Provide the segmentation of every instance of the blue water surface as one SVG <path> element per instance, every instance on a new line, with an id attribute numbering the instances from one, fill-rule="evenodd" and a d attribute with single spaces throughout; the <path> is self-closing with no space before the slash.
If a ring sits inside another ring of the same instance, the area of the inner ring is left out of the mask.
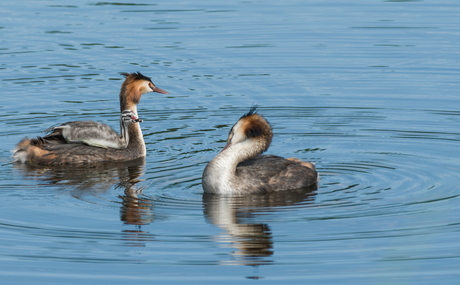
<path id="1" fill-rule="evenodd" d="M 0 85 L 2 92 L 0 123 L 0 275 L 1 284 L 180 284 L 252 283 L 291 284 L 456 284 L 460 277 L 460 221 L 460 157 L 460 95 L 460 5 L 455 1 L 378 0 L 196 1 L 31 1 L 19 0 L 0 3 Z M 11 150 L 21 138 L 39 136 L 51 125 L 74 120 L 97 120 L 118 128 L 118 92 L 123 79 L 119 72 L 142 72 L 171 94 L 145 94 L 138 108 L 148 152 L 145 161 L 104 165 L 94 168 L 32 168 L 11 162 Z M 310 190 L 255 197 L 224 197 L 204 195 L 200 178 L 205 165 L 223 147 L 230 127 L 255 104 L 272 125 L 275 136 L 268 153 L 315 162 L 321 176 L 321 182 Z"/>

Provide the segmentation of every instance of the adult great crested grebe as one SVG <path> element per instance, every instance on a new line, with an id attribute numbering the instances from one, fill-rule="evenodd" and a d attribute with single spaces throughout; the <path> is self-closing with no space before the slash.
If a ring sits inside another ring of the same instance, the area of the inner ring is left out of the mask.
<path id="1" fill-rule="evenodd" d="M 13 161 L 32 164 L 45 165 L 78 164 L 117 161 L 126 161 L 145 156 L 146 152 L 145 144 L 140 126 L 138 121 L 126 124 L 126 133 L 129 138 L 126 146 L 121 145 L 117 148 L 111 147 L 114 145 L 107 141 L 114 137 L 112 132 L 107 132 L 98 134 L 105 139 L 94 142 L 94 134 L 99 130 L 91 129 L 102 124 L 94 122 L 86 123 L 90 129 L 85 132 L 89 135 L 89 143 L 85 142 L 81 135 L 74 141 L 68 141 L 72 126 L 77 127 L 82 127 L 74 122 L 69 122 L 70 128 L 65 131 L 58 126 L 56 129 L 51 128 L 51 133 L 43 137 L 38 137 L 34 139 L 25 138 L 19 142 L 13 152 Z M 140 101 L 142 95 L 151 92 L 156 92 L 164 94 L 168 94 L 168 92 L 155 86 L 149 78 L 136 71 L 136 73 L 121 73 L 125 78 L 119 95 L 121 112 L 128 110 L 132 111 L 132 120 L 137 121 L 137 105 Z M 105 130 L 111 129 L 108 125 Z M 82 143 L 76 143 L 79 139 Z"/>
<path id="2" fill-rule="evenodd" d="M 318 174 L 313 164 L 309 162 L 304 162 L 296 158 L 284 158 L 272 155 L 261 155 L 270 145 L 273 135 L 271 127 L 267 120 L 256 112 L 255 106 L 248 113 L 242 116 L 230 130 L 226 145 L 216 157 L 210 161 L 204 170 L 202 177 L 203 190 L 207 193 L 230 195 L 236 195 L 262 193 L 305 188 L 318 182 Z"/>

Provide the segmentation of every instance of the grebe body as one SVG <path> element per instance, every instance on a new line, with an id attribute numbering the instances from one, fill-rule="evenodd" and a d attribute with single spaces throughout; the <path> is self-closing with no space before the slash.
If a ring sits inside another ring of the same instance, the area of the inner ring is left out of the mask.
<path id="1" fill-rule="evenodd" d="M 208 163 L 203 173 L 202 180 L 203 188 L 206 193 L 211 193 L 229 195 L 235 195 L 265 193 L 305 188 L 318 182 L 318 174 L 313 164 L 309 162 L 304 162 L 296 158 L 284 158 L 272 155 L 261 155 L 270 145 L 273 135 L 270 124 L 260 115 L 256 113 L 256 106 L 248 113 L 241 117 L 235 125 L 231 128 L 226 145 L 218 155 Z"/>
<path id="2" fill-rule="evenodd" d="M 121 134 L 119 135 L 107 125 L 91 121 L 69 122 L 50 129 L 50 133 L 46 136 L 33 139 L 25 138 L 19 142 L 13 152 L 13 161 L 32 164 L 45 165 L 76 164 L 132 160 L 146 155 L 145 144 L 137 115 L 137 106 L 143 94 L 153 92 L 168 94 L 168 92 L 157 87 L 152 83 L 151 79 L 138 72 L 136 73 L 122 73 L 125 77 L 119 96 L 121 116 L 120 122 Z"/>

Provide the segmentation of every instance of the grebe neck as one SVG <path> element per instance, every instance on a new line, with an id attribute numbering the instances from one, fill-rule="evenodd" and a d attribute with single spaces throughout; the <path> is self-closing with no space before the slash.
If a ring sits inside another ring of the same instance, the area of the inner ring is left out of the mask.
<path id="1" fill-rule="evenodd" d="M 206 167 L 203 174 L 203 182 L 208 189 L 220 189 L 219 193 L 226 193 L 230 194 L 235 193 L 235 190 L 238 186 L 238 181 L 236 174 L 237 165 L 241 162 L 255 157 L 261 154 L 261 150 L 254 146 L 254 141 L 250 140 L 246 140 L 246 141 L 225 147 L 213 160 L 212 159 Z"/>
<path id="2" fill-rule="evenodd" d="M 141 156 L 146 156 L 146 148 L 144 140 L 142 131 L 139 123 L 135 123 L 125 126 L 121 126 L 121 131 L 123 135 L 127 134 L 126 138 L 129 137 L 129 141 L 127 146 L 130 150 L 137 151 L 143 155 Z M 138 117 L 137 109 L 137 105 L 135 104 L 124 101 L 124 104 L 119 107 L 121 107 L 121 111 L 126 110 L 132 110 L 136 117 Z"/>
<path id="3" fill-rule="evenodd" d="M 136 123 L 125 126 L 129 138 L 129 142 L 127 148 L 129 148 L 132 150 L 136 149 L 137 150 L 144 156 L 146 155 L 146 148 L 141 128 L 139 123 Z"/>

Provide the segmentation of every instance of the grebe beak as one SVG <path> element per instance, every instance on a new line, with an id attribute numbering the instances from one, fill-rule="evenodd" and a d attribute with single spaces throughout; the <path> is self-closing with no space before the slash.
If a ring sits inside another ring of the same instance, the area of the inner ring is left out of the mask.
<path id="1" fill-rule="evenodd" d="M 155 92 L 163 94 L 168 94 L 170 93 L 162 89 L 155 86 L 152 87 L 151 85 L 151 88 L 153 92 Z"/>
<path id="2" fill-rule="evenodd" d="M 226 145 L 220 152 L 222 152 L 231 146 L 231 142 L 228 142 Z"/>

